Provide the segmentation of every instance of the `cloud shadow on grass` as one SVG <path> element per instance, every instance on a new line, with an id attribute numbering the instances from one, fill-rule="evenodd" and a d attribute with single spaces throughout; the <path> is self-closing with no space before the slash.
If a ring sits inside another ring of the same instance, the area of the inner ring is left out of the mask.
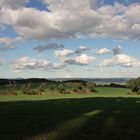
<path id="1" fill-rule="evenodd" d="M 139 132 L 140 128 L 139 123 L 140 125 L 140 98 L 128 97 L 130 98 L 120 97 L 93 97 L 95 98 L 67 99 L 55 99 L 36 101 L 18 101 L 0 102 L 0 139 L 7 140 L 17 140 L 21 139 L 36 140 L 34 139 L 41 140 L 62 140 L 64 139 L 69 140 L 73 139 L 74 140 L 80 139 L 81 140 L 86 140 L 84 139 L 90 140 L 95 139 L 99 140 L 114 139 L 118 140 L 133 139 L 137 140 L 140 136 Z"/>

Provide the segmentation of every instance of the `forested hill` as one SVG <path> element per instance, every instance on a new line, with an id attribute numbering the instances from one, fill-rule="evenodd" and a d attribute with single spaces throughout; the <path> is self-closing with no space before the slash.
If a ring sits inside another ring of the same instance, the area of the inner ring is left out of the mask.
<path id="1" fill-rule="evenodd" d="M 16 82 L 17 83 L 29 83 L 42 82 L 56 82 L 54 81 L 43 78 L 30 78 L 28 79 L 0 79 L 0 85 L 4 85 Z"/>

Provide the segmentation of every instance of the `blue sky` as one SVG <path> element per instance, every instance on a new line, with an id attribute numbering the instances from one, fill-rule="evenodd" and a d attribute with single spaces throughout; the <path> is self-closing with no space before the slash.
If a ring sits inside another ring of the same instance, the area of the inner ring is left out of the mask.
<path id="1" fill-rule="evenodd" d="M 92 0 L 67 0 L 69 1 L 61 0 L 20 0 L 22 1 L 14 0 L 12 1 L 8 0 L 6 1 L 2 0 L 0 3 L 0 57 L 0 78 L 16 78 L 43 77 L 47 78 L 70 77 L 95 78 L 118 77 L 136 77 L 140 76 L 140 20 L 138 16 L 140 13 L 140 0 L 120 0 L 116 1 L 104 0 L 100 1 Z"/>

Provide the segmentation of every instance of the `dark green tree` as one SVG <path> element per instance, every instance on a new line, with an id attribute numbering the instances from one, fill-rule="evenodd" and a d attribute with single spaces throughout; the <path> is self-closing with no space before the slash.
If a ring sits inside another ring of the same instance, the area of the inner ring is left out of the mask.
<path id="1" fill-rule="evenodd" d="M 129 80 L 127 83 L 127 87 L 131 89 L 131 91 L 135 93 L 140 94 L 140 77 L 138 78 Z"/>

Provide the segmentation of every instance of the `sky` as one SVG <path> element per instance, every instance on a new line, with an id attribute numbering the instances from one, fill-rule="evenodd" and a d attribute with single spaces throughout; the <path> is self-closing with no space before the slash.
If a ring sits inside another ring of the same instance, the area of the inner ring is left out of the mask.
<path id="1" fill-rule="evenodd" d="M 0 0 L 0 78 L 74 78 L 119 78 L 140 77 L 140 17 L 139 19 L 140 11 L 140 0 Z"/>

